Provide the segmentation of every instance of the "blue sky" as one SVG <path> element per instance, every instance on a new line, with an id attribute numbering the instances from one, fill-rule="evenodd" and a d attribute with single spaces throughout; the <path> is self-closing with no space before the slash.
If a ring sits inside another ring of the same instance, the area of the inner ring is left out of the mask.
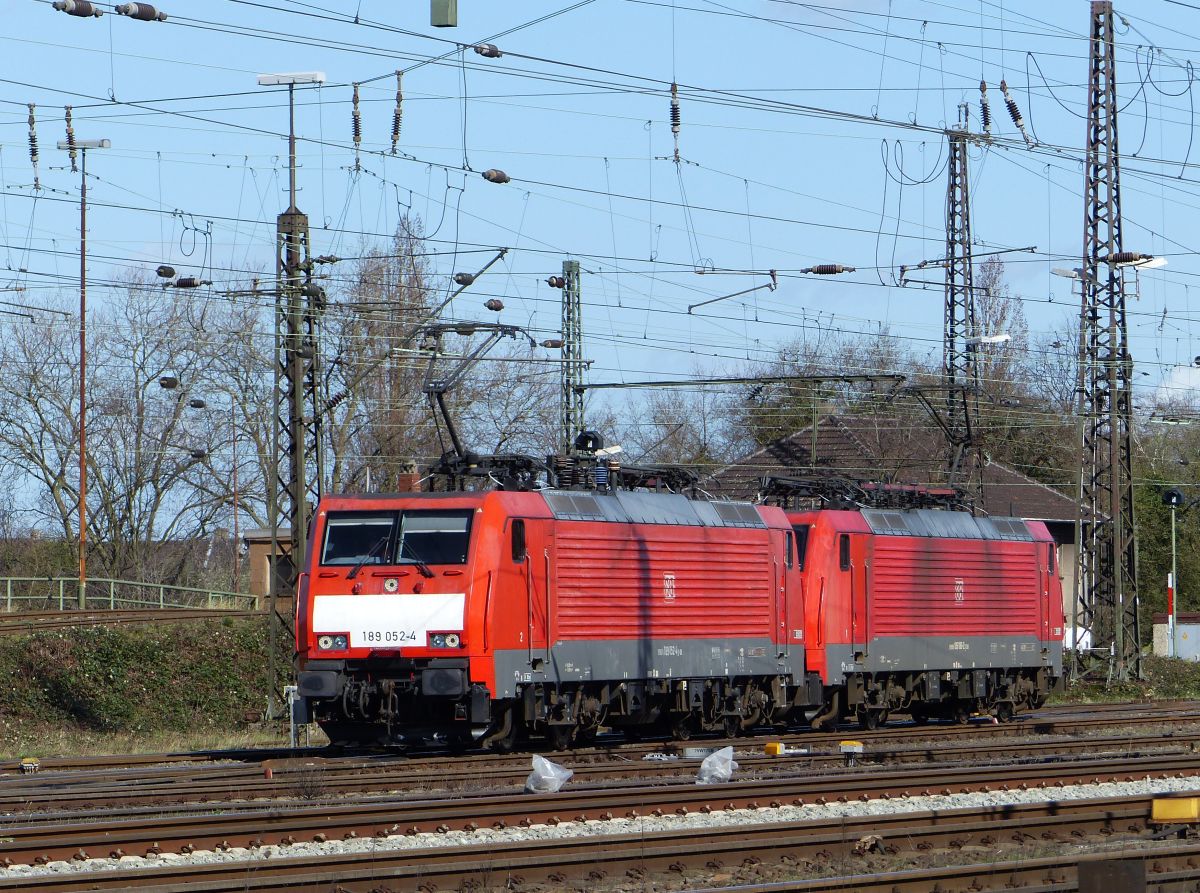
<path id="1" fill-rule="evenodd" d="M 823 332 L 870 333 L 886 328 L 935 361 L 940 357 L 942 289 L 898 284 L 899 266 L 943 256 L 946 129 L 968 102 L 970 130 L 980 133 L 979 80 L 988 82 L 993 136 L 971 149 L 972 225 L 979 252 L 1036 246 L 1037 251 L 1007 254 L 1008 278 L 1035 331 L 1058 327 L 1078 308 L 1069 283 L 1048 271 L 1077 265 L 1082 241 L 1088 2 L 792 2 L 788 0 L 603 0 L 501 4 L 459 0 L 459 28 L 431 29 L 426 2 L 163 0 L 166 22 L 67 17 L 40 0 L 9 2 L 0 47 L 0 288 L 24 287 L 20 302 L 71 307 L 77 266 L 78 182 L 54 143 L 64 137 L 63 105 L 71 104 L 78 138 L 110 138 L 113 147 L 89 158 L 89 267 L 101 303 L 104 282 L 166 262 L 227 289 L 272 268 L 275 215 L 286 205 L 286 90 L 257 88 L 257 73 L 321 70 L 328 82 L 297 93 L 300 207 L 310 215 L 314 253 L 350 256 L 385 239 L 406 207 L 424 218 L 440 287 L 458 270 L 475 271 L 503 246 L 508 256 L 449 308 L 459 318 L 495 319 L 482 301 L 502 297 L 502 319 L 550 338 L 559 327 L 559 294 L 543 283 L 569 256 L 582 261 L 585 341 L 592 382 L 713 373 L 772 358 L 782 342 Z M 1144 273 L 1128 320 L 1140 387 L 1191 386 L 1196 307 L 1200 146 L 1192 145 L 1197 88 L 1189 59 L 1200 57 L 1200 7 L 1157 0 L 1122 9 L 1117 31 L 1125 248 L 1168 257 L 1168 267 Z M 27 142 L 26 103 L 37 103 L 41 192 L 35 192 Z M 390 153 L 397 69 L 403 69 L 403 126 L 396 156 Z M 768 270 L 777 270 L 779 285 L 688 312 L 689 305 L 769 282 Z M 359 83 L 363 140 L 356 160 L 350 124 L 353 83 Z M 1024 115 L 1029 146 L 1004 110 L 1002 78 Z M 798 272 L 819 263 L 843 263 L 857 272 L 820 279 Z M 669 123 L 670 83 L 678 82 L 682 123 L 676 144 Z M 460 46 L 491 40 L 505 55 L 493 60 Z M 513 181 L 496 186 L 480 176 L 488 168 L 504 169 Z"/>

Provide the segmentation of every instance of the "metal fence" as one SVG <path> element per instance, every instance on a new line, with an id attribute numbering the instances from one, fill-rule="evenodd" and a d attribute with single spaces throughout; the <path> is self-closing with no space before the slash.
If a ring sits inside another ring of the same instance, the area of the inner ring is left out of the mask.
<path id="1" fill-rule="evenodd" d="M 4 610 L 97 609 L 142 609 L 155 608 L 168 609 L 195 608 L 241 610 L 255 610 L 258 606 L 258 597 L 252 594 L 231 592 L 219 590 L 93 577 L 87 581 L 86 598 L 80 599 L 79 581 L 77 577 L 1 577 Z"/>

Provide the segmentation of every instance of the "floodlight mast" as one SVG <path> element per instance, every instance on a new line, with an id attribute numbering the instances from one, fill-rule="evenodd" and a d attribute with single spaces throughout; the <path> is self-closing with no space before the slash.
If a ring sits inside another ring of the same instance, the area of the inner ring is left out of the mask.
<path id="1" fill-rule="evenodd" d="M 281 632 L 287 637 L 292 633 L 290 613 L 280 610 L 280 598 L 294 599 L 299 574 L 304 565 L 308 521 L 322 491 L 323 468 L 319 394 L 319 320 L 324 307 L 324 291 L 313 286 L 308 217 L 297 208 L 294 94 L 296 84 L 321 84 L 326 80 L 323 72 L 297 72 L 258 75 L 259 86 L 288 86 L 289 119 L 289 205 L 277 218 L 276 358 L 275 394 L 276 404 L 273 434 L 276 469 L 269 490 L 269 515 L 271 520 L 273 560 L 287 573 L 283 580 L 277 572 L 270 573 L 269 664 L 268 713 L 275 718 L 284 699 L 276 684 L 276 642 Z M 290 550 L 285 564 L 279 546 L 280 520 L 289 526 Z"/>

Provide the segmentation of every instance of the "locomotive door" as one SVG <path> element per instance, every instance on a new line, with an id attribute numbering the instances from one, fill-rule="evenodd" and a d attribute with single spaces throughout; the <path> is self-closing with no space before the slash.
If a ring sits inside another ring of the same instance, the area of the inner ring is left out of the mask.
<path id="1" fill-rule="evenodd" d="M 548 659 L 549 617 L 549 592 L 553 536 L 546 522 L 527 518 L 525 522 L 527 546 L 521 572 L 526 594 L 524 638 L 527 644 L 527 661 L 533 670 L 544 669 Z"/>
<path id="2" fill-rule="evenodd" d="M 863 535 L 839 534 L 839 568 L 844 573 L 850 597 L 851 623 L 851 645 L 857 662 L 859 653 L 864 657 L 867 653 L 869 640 L 869 620 L 865 544 Z"/>

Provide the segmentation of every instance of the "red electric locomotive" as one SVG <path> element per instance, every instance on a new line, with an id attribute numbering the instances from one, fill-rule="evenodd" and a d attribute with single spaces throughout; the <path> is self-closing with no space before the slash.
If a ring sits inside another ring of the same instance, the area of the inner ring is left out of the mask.
<path id="1" fill-rule="evenodd" d="M 787 720 L 792 708 L 821 700 L 820 680 L 805 672 L 804 609 L 792 527 L 782 509 L 742 503 L 701 501 L 666 492 L 545 490 L 492 492 L 420 493 L 375 497 L 327 497 L 321 501 L 312 526 L 309 563 L 301 578 L 297 609 L 300 696 L 334 742 L 400 742 L 434 738 L 462 745 L 474 739 L 505 750 L 526 732 L 545 736 L 558 748 L 607 726 L 631 730 L 664 729 L 686 738 L 694 728 L 733 732 L 764 722 Z"/>
<path id="2" fill-rule="evenodd" d="M 770 506 L 690 499 L 678 493 L 601 489 L 423 493 L 322 499 L 315 516 L 297 602 L 298 692 L 307 711 L 337 743 L 400 743 L 431 739 L 509 749 L 524 734 L 543 735 L 557 748 L 589 737 L 602 727 L 688 736 L 696 729 L 735 733 L 758 725 L 822 724 L 852 715 L 870 729 L 898 710 L 920 722 L 937 715 L 960 719 L 984 709 L 1005 720 L 1018 709 L 1039 704 L 1062 673 L 1062 603 L 1052 541 L 1041 523 L 947 511 L 828 510 L 792 513 Z"/>
<path id="3" fill-rule="evenodd" d="M 826 510 L 788 513 L 795 530 L 804 589 L 807 667 L 821 675 L 825 688 L 824 707 L 813 723 L 820 725 L 853 715 L 866 730 L 877 727 L 894 711 L 905 711 L 919 724 L 934 716 L 964 721 L 974 712 L 988 712 L 1004 722 L 1020 709 L 1040 706 L 1062 675 L 1063 603 L 1054 542 L 1043 523 L 1012 518 L 979 518 L 962 511 L 862 509 L 854 511 Z"/>

